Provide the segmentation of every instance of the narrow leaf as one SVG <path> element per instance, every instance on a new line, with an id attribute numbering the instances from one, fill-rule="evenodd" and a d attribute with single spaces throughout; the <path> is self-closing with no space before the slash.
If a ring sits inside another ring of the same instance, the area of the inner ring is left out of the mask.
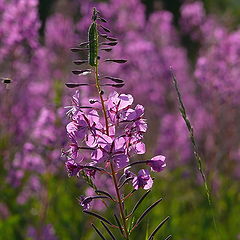
<path id="1" fill-rule="evenodd" d="M 122 234 L 123 235 L 124 235 L 122 227 L 120 221 L 117 216 L 118 215 L 114 214 L 115 221 L 117 224 Z"/>
<path id="2" fill-rule="evenodd" d="M 139 206 L 150 192 L 152 191 L 150 190 L 148 190 L 138 201 L 131 212 L 128 216 L 128 218 L 136 211 Z"/>
<path id="3" fill-rule="evenodd" d="M 97 65 L 98 49 L 98 37 L 97 26 L 95 22 L 94 22 L 90 25 L 88 34 L 89 46 L 89 54 L 88 59 L 89 63 L 91 66 L 95 66 Z"/>
<path id="4" fill-rule="evenodd" d="M 96 232 L 101 238 L 101 239 L 106 240 L 107 240 L 103 235 L 97 228 L 94 224 L 91 224 L 94 229 Z"/>
<path id="5" fill-rule="evenodd" d="M 153 240 L 153 238 L 155 235 L 164 224 L 164 223 L 168 221 L 170 217 L 169 216 L 165 218 L 156 228 L 149 237 L 148 240 Z"/>
<path id="6" fill-rule="evenodd" d="M 96 213 L 85 210 L 83 212 L 87 214 L 91 215 L 105 222 L 110 225 L 112 225 L 112 223 L 107 220 L 107 219 Z"/>
<path id="7" fill-rule="evenodd" d="M 102 50 L 108 52 L 112 51 L 112 48 L 102 48 L 99 50 Z"/>
<path id="8" fill-rule="evenodd" d="M 168 240 L 172 238 L 172 235 L 169 235 L 168 237 L 163 240 Z"/>
<path id="9" fill-rule="evenodd" d="M 101 43 L 101 45 L 112 46 L 114 46 L 118 44 L 118 42 L 116 41 L 112 42 L 105 42 Z"/>
<path id="10" fill-rule="evenodd" d="M 107 20 L 100 16 L 98 16 L 98 19 L 103 22 L 106 23 L 107 23 Z"/>
<path id="11" fill-rule="evenodd" d="M 106 59 L 105 62 L 109 62 L 120 63 L 121 64 L 122 63 L 126 63 L 127 61 L 128 60 L 120 59 Z"/>
<path id="12" fill-rule="evenodd" d="M 7 84 L 9 84 L 13 81 L 11 79 L 7 78 L 1 78 L 2 82 L 2 83 Z"/>
<path id="13" fill-rule="evenodd" d="M 108 233 L 111 238 L 113 239 L 111 240 L 116 240 L 116 239 L 113 234 L 107 226 L 102 220 L 101 223 L 104 227 Z"/>
<path id="14" fill-rule="evenodd" d="M 103 194 L 107 196 L 113 200 L 114 200 L 112 196 L 107 192 L 99 190 L 94 191 L 98 194 Z"/>
<path id="15" fill-rule="evenodd" d="M 107 28 L 101 25 L 99 26 L 106 32 L 110 33 L 111 31 Z"/>
<path id="16" fill-rule="evenodd" d="M 117 41 L 117 38 L 115 38 L 107 36 L 106 39 L 110 41 Z"/>
<path id="17" fill-rule="evenodd" d="M 76 52 L 84 51 L 85 50 L 89 50 L 89 48 L 71 48 L 70 50 L 75 53 Z"/>
<path id="18" fill-rule="evenodd" d="M 121 188 L 127 183 L 132 180 L 133 180 L 133 177 L 128 177 L 130 178 L 126 178 L 123 182 L 123 183 L 118 186 L 119 190 Z"/>
<path id="19" fill-rule="evenodd" d="M 107 34 L 100 34 L 98 35 L 104 38 L 108 37 Z"/>
<path id="20" fill-rule="evenodd" d="M 118 78 L 107 76 L 103 77 L 107 79 L 108 79 L 116 83 L 122 83 L 125 81 L 123 80 Z"/>
<path id="21" fill-rule="evenodd" d="M 160 199 L 153 204 L 144 211 L 143 213 L 136 222 L 136 224 L 134 228 L 138 225 L 139 225 L 139 224 L 148 213 L 156 206 L 162 201 L 162 198 Z"/>
<path id="22" fill-rule="evenodd" d="M 89 44 L 89 42 L 83 42 L 78 45 L 81 47 L 85 46 Z"/>
<path id="23" fill-rule="evenodd" d="M 118 83 L 120 84 L 104 84 L 100 86 L 109 86 L 117 88 L 120 88 L 124 86 L 126 84 L 122 83 Z"/>
<path id="24" fill-rule="evenodd" d="M 69 88 L 74 88 L 82 86 L 87 86 L 90 84 L 84 83 L 79 84 L 77 83 L 66 83 L 65 85 Z"/>
<path id="25" fill-rule="evenodd" d="M 77 65 L 81 65 L 87 63 L 89 61 L 85 60 L 76 60 L 72 62 Z"/>
<path id="26" fill-rule="evenodd" d="M 86 75 L 92 72 L 91 71 L 90 69 L 85 69 L 87 70 L 72 70 L 72 73 L 76 75 Z"/>

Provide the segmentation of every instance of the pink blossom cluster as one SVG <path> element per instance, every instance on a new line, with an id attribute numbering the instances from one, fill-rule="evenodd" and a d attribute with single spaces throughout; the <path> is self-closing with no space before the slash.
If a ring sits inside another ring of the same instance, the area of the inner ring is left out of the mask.
<path id="1" fill-rule="evenodd" d="M 100 113 L 101 109 L 99 102 L 93 99 L 90 100 L 91 108 L 84 108 L 84 106 L 79 105 L 79 101 L 77 101 L 78 91 L 73 97 L 73 103 L 72 108 L 68 111 L 71 121 L 66 127 L 70 142 L 70 147 L 65 153 L 67 157 L 66 165 L 69 176 L 74 176 L 79 175 L 83 171 L 90 177 L 95 179 L 96 171 L 108 172 L 112 162 L 115 171 L 118 172 L 124 171 L 126 176 L 132 177 L 133 188 L 137 190 L 138 188 L 149 189 L 152 187 L 153 181 L 148 170 L 142 168 L 136 175 L 130 171 L 131 165 L 138 164 L 142 161 L 136 162 L 129 161 L 134 155 L 143 154 L 146 152 L 145 145 L 142 141 L 143 135 L 147 130 L 147 123 L 144 117 L 144 107 L 141 105 L 137 105 L 132 109 L 133 97 L 129 94 L 120 94 L 116 92 L 112 92 L 108 97 L 104 99 L 107 117 L 107 128 L 103 118 Z M 165 156 L 159 155 L 154 157 L 150 160 L 141 162 L 150 166 L 152 171 L 160 172 L 166 167 Z"/>

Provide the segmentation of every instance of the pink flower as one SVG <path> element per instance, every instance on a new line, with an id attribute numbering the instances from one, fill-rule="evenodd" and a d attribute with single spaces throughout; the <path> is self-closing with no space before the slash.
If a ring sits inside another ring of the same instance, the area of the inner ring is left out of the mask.
<path id="1" fill-rule="evenodd" d="M 82 166 L 72 160 L 70 160 L 66 162 L 65 165 L 66 166 L 69 177 L 74 176 L 76 176 L 82 168 Z"/>
<path id="2" fill-rule="evenodd" d="M 138 172 L 138 176 L 134 177 L 133 181 L 133 185 L 134 189 L 139 190 L 137 189 L 142 188 L 146 190 L 147 190 L 151 188 L 153 184 L 153 181 L 148 171 L 149 170 L 145 170 L 143 169 Z"/>

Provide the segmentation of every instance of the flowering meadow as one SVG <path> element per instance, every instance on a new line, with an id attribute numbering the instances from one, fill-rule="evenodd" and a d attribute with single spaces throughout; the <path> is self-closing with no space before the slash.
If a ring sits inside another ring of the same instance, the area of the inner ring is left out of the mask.
<path id="1" fill-rule="evenodd" d="M 129 239 L 150 240 L 156 239 L 201 240 L 240 240 L 240 100 L 240 33 L 239 23 L 240 2 L 220 0 L 218 5 L 212 0 L 198 1 L 136 0 L 58 0 L 54 1 L 34 0 L 0 0 L 0 203 L 0 240 L 58 240 Z"/>

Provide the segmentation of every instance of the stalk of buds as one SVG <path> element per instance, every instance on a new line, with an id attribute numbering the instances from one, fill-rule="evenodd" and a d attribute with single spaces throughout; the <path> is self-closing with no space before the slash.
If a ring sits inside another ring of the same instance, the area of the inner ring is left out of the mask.
<path id="1" fill-rule="evenodd" d="M 66 83 L 66 87 L 73 88 L 88 86 L 95 86 L 98 94 L 98 99 L 90 99 L 88 105 L 81 105 L 80 94 L 78 89 L 72 99 L 72 105 L 67 113 L 71 120 L 66 127 L 70 143 L 70 147 L 65 153 L 67 158 L 66 165 L 69 176 L 82 176 L 93 189 L 96 194 L 95 196 L 80 197 L 79 202 L 83 209 L 84 213 L 91 215 L 101 220 L 102 225 L 106 232 L 112 239 L 116 239 L 113 229 L 117 229 L 124 239 L 130 239 L 130 234 L 139 226 L 141 222 L 150 211 L 161 202 L 161 199 L 154 203 L 144 211 L 142 215 L 134 222 L 134 214 L 137 209 L 144 199 L 150 192 L 153 182 L 148 169 L 143 168 L 137 173 L 132 172 L 132 168 L 137 165 L 141 165 L 147 167 L 156 172 L 160 172 L 166 167 L 165 156 L 159 155 L 144 161 L 137 161 L 133 162 L 130 160 L 135 154 L 145 154 L 145 145 L 142 141 L 143 135 L 147 130 L 147 123 L 144 117 L 144 107 L 141 105 L 137 105 L 133 108 L 133 97 L 129 94 L 120 94 L 115 91 L 106 96 L 102 88 L 104 86 L 108 86 L 116 88 L 120 88 L 124 86 L 124 81 L 118 78 L 109 76 L 101 76 L 99 73 L 99 65 L 102 61 L 99 55 L 101 51 L 111 51 L 113 47 L 117 45 L 117 39 L 109 35 L 111 30 L 100 24 L 108 21 L 101 17 L 98 11 L 94 7 L 92 18 L 92 22 L 89 28 L 88 37 L 88 41 L 80 44 L 79 47 L 71 48 L 72 52 L 88 51 L 88 59 L 73 61 L 77 65 L 87 65 L 87 68 L 79 70 L 73 70 L 72 73 L 82 77 L 91 74 L 94 79 L 94 84 L 84 83 Z M 116 224 L 95 212 L 90 211 L 92 202 L 100 199 L 101 199 L 107 207 L 110 204 L 117 205 L 120 214 L 113 214 Z M 115 194 L 111 194 L 105 189 L 98 189 L 95 183 L 98 175 L 103 175 L 110 176 L 114 188 Z M 140 188 L 148 191 L 141 197 L 132 210 L 128 213 L 124 203 L 128 199 Z M 102 60 L 106 63 L 111 63 L 122 64 L 128 62 L 124 59 L 108 59 Z M 159 229 L 167 220 L 168 220 L 168 216 L 157 227 L 150 236 L 148 240 L 152 240 Z M 123 190 L 124 186 L 129 183 L 132 183 L 132 190 L 126 194 Z M 96 232 L 102 239 L 106 239 L 96 226 L 92 225 Z"/>

